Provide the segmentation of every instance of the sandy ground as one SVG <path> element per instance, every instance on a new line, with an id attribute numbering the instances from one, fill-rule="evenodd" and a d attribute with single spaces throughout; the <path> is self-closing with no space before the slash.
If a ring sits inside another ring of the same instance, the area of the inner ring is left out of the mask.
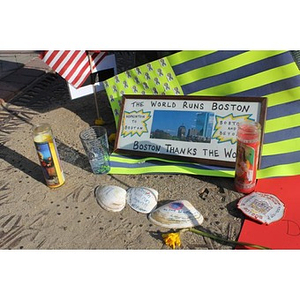
<path id="1" fill-rule="evenodd" d="M 147 215 L 136 212 L 127 205 L 121 212 L 108 212 L 99 206 L 94 195 L 95 188 L 99 185 L 116 185 L 124 188 L 144 186 L 156 189 L 159 194 L 158 205 L 174 200 L 185 199 L 191 202 L 204 216 L 203 229 L 230 239 L 236 240 L 240 231 L 243 217 L 236 207 L 236 202 L 242 196 L 233 190 L 233 179 L 201 177 L 176 174 L 114 175 L 94 175 L 91 171 L 79 138 L 79 132 L 92 124 L 96 118 L 94 98 L 90 96 L 71 101 L 65 82 L 57 76 L 48 72 L 40 81 L 7 104 L 0 112 L 1 129 L 0 134 L 1 143 L 0 166 L 1 173 L 0 188 L 0 248 L 7 249 L 170 249 L 162 242 L 161 233 L 171 231 L 154 225 L 148 220 Z M 31 131 L 33 125 L 44 122 L 50 123 L 56 138 L 66 179 L 65 184 L 57 189 L 49 189 L 45 184 L 35 150 Z M 232 249 L 233 245 L 227 245 L 190 233 L 184 233 L 181 249 Z M 101 116 L 108 122 L 107 128 L 109 133 L 114 131 L 112 117 L 105 93 L 98 93 Z"/>

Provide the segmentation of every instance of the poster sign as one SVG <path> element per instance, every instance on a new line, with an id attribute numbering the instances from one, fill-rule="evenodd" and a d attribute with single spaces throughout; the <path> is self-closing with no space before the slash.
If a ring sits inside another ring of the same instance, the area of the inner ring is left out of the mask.
<path id="1" fill-rule="evenodd" d="M 261 97 L 231 97 L 193 96 L 123 95 L 123 101 L 114 151 L 136 155 L 166 158 L 172 160 L 191 161 L 200 163 L 234 167 L 236 158 L 236 136 L 238 123 L 247 120 L 252 120 L 260 123 L 263 131 L 266 115 L 266 108 L 267 98 Z"/>

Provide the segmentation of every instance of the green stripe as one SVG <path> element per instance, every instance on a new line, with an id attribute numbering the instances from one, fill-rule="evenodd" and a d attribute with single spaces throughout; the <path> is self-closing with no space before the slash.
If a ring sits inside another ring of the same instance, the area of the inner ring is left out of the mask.
<path id="1" fill-rule="evenodd" d="M 182 164 L 186 164 L 186 162 L 181 161 L 177 161 L 165 159 L 160 158 L 156 157 L 145 157 L 138 159 L 140 158 L 135 159 L 127 158 L 123 156 L 122 157 L 118 156 L 114 156 L 114 153 L 112 153 L 111 157 L 110 155 L 110 160 L 115 162 L 124 163 L 134 164 L 147 162 L 148 161 L 158 161 L 170 163 Z"/>
<path id="2" fill-rule="evenodd" d="M 266 121 L 265 126 L 265 133 L 269 133 L 277 131 L 295 127 L 300 126 L 300 113 L 297 114 L 289 115 L 282 117 L 269 120 Z"/>
<path id="3" fill-rule="evenodd" d="M 133 164 L 138 163 L 142 163 L 146 160 L 144 159 L 138 159 L 128 158 L 124 157 L 114 156 L 114 154 L 111 154 L 110 159 L 112 161 L 122 163 L 129 163 Z"/>
<path id="4" fill-rule="evenodd" d="M 299 75 L 299 70 L 294 62 L 289 64 L 259 73 L 251 76 L 234 81 L 217 86 L 202 90 L 191 94 L 192 95 L 210 95 L 223 96 L 237 93 L 252 89 L 258 87 L 284 79 Z"/>
<path id="5" fill-rule="evenodd" d="M 298 151 L 300 151 L 300 138 L 296 138 L 292 139 L 282 141 L 266 144 L 263 145 L 262 155 L 264 156 L 281 154 L 293 152 Z"/>
<path id="6" fill-rule="evenodd" d="M 191 60 L 205 56 L 210 54 L 216 52 L 215 50 L 213 51 L 182 51 L 178 53 L 173 54 L 167 57 L 172 67 L 179 64 L 184 63 Z"/>
<path id="7" fill-rule="evenodd" d="M 132 164 L 136 164 L 140 163 L 142 166 L 134 168 L 118 167 L 112 167 L 110 173 L 113 174 L 131 174 L 154 173 L 161 173 L 165 172 L 172 173 L 184 173 L 194 175 L 202 175 L 221 176 L 230 177 L 234 176 L 234 171 L 228 170 L 211 170 L 201 169 L 185 166 L 182 165 L 188 163 L 184 161 L 176 161 L 158 158 L 150 157 L 146 157 L 139 159 L 135 159 L 117 156 L 116 154 L 112 153 L 110 159 L 112 161 L 122 163 Z M 152 160 L 166 162 L 177 165 L 159 166 L 151 166 L 143 167 L 143 162 L 150 161 L 154 161 Z"/>
<path id="8" fill-rule="evenodd" d="M 143 169 L 142 165 L 144 162 L 151 161 L 157 161 L 166 162 L 172 164 L 174 164 L 173 168 L 175 167 L 181 170 L 182 168 L 187 169 L 195 170 L 193 167 L 181 166 L 186 164 L 190 162 L 184 161 L 177 161 L 164 159 L 156 157 L 146 157 L 139 159 L 134 159 L 116 156 L 114 156 L 114 152 L 110 157 L 110 161 L 121 163 L 132 164 L 140 164 Z M 155 167 L 159 168 L 163 168 L 165 169 L 169 167 L 167 166 L 155 166 Z M 198 164 L 196 163 L 190 163 L 193 165 L 198 166 Z M 220 170 L 222 171 L 217 170 L 219 172 L 229 172 L 227 171 Z M 211 171 L 216 172 L 216 170 Z M 150 167 L 146 167 L 144 168 L 148 168 Z M 139 168 L 140 168 L 140 167 L 136 167 Z M 206 173 L 206 168 L 205 171 Z M 230 170 L 229 173 L 231 172 Z"/>
<path id="9" fill-rule="evenodd" d="M 222 177 L 234 177 L 234 171 L 209 170 L 193 169 L 195 168 L 179 166 L 171 165 L 170 165 L 168 166 L 155 166 L 135 168 L 113 167 L 111 167 L 109 174 L 134 174 L 157 173 L 173 173 L 178 174 L 199 175 L 211 176 Z"/>
<path id="10" fill-rule="evenodd" d="M 257 179 L 270 178 L 270 177 L 287 176 L 292 176 L 299 175 L 300 173 L 300 162 L 295 163 L 283 165 L 280 165 L 274 166 L 264 169 L 258 170 L 257 173 Z"/>
<path id="11" fill-rule="evenodd" d="M 300 99 L 300 87 L 297 87 L 290 89 L 274 93 L 266 95 L 263 96 L 268 98 L 268 107 L 272 107 L 273 106 L 282 104 L 294 101 Z"/>
<path id="12" fill-rule="evenodd" d="M 137 168 L 133 169 L 118 167 L 112 167 L 109 174 L 114 174 L 127 175 L 132 174 L 136 175 L 148 173 L 170 173 L 179 174 L 208 176 L 223 177 L 233 178 L 235 174 L 235 171 L 204 170 L 195 169 L 191 168 L 187 168 L 183 169 L 176 166 L 170 166 L 166 169 L 164 165 L 164 167 L 152 166 L 154 167 Z M 273 177 L 284 176 L 294 176 L 300 174 L 300 162 L 295 163 L 282 165 L 273 166 L 265 169 L 259 169 L 257 172 L 257 179 L 269 178 Z"/>
<path id="13" fill-rule="evenodd" d="M 182 85 L 188 84 L 198 80 L 213 76 L 224 73 L 255 62 L 270 57 L 286 52 L 287 51 L 249 51 L 216 63 L 187 72 L 183 74 L 177 76 L 178 82 Z"/>

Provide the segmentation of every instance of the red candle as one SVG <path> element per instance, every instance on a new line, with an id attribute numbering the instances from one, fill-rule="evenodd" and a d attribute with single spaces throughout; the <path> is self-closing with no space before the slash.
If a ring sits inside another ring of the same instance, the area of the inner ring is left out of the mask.
<path id="1" fill-rule="evenodd" d="M 255 188 L 256 182 L 256 176 L 258 161 L 260 145 L 261 127 L 259 123 L 252 121 L 246 121 L 238 124 L 237 139 L 237 155 L 235 169 L 235 189 L 239 192 L 247 194 L 253 192 Z"/>

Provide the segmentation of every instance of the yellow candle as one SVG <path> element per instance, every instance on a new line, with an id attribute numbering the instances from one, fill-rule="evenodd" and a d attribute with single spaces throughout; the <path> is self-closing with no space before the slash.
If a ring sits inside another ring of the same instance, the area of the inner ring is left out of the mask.
<path id="1" fill-rule="evenodd" d="M 34 131 L 35 137 L 34 135 L 34 140 L 41 164 L 47 185 L 51 188 L 59 187 L 63 184 L 65 180 L 59 157 L 56 146 L 55 141 L 51 133 L 50 125 L 46 124 L 42 124 L 42 125 L 35 127 Z M 46 159 L 43 155 L 47 154 Z"/>

